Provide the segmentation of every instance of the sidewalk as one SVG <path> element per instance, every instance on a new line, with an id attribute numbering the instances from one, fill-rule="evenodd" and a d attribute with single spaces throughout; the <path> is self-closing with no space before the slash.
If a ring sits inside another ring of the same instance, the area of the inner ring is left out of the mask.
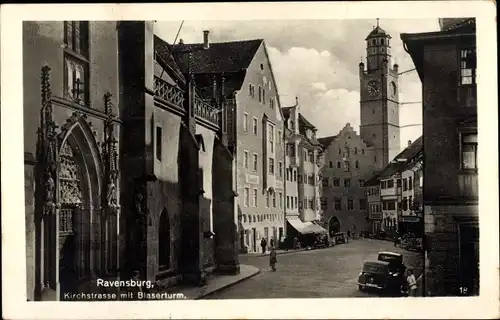
<path id="1" fill-rule="evenodd" d="M 202 287 L 182 286 L 176 286 L 168 289 L 167 291 L 170 293 L 182 293 L 186 299 L 192 299 L 196 300 L 235 284 L 239 282 L 254 276 L 258 274 L 261 271 L 259 269 L 253 266 L 240 264 L 240 273 L 236 275 L 221 275 L 213 274 L 208 276 L 206 285 Z"/>

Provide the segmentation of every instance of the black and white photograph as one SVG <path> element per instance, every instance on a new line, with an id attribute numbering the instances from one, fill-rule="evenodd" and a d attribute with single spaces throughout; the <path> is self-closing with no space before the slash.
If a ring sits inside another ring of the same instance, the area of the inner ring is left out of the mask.
<path id="1" fill-rule="evenodd" d="M 65 310 L 86 303 L 82 310 L 111 308 L 121 311 L 144 302 L 183 304 L 185 310 L 199 303 L 217 303 L 209 315 L 231 312 L 225 317 L 251 317 L 245 309 L 260 308 L 260 317 L 314 317 L 314 312 L 280 313 L 288 299 L 353 298 L 348 300 L 332 299 L 332 308 L 361 308 L 371 302 L 373 309 L 399 305 L 402 313 L 391 313 L 391 309 L 373 311 L 372 317 L 408 317 L 402 305 L 420 304 L 416 311 L 437 298 L 454 298 L 454 310 L 439 310 L 439 317 L 466 317 L 464 304 L 488 300 L 481 314 L 498 312 L 498 171 L 496 135 L 496 67 L 484 68 L 484 62 L 495 63 L 493 14 L 486 14 L 493 6 L 477 6 L 476 12 L 442 10 L 409 17 L 385 12 L 374 3 L 352 6 L 352 16 L 313 16 L 298 13 L 291 6 L 307 6 L 303 3 L 254 3 L 263 10 L 290 10 L 288 14 L 263 15 L 243 2 L 234 16 L 228 4 L 209 4 L 190 14 L 193 4 L 161 4 L 166 17 L 151 10 L 135 16 L 129 7 L 120 18 L 111 19 L 110 7 L 93 17 L 66 6 L 67 15 L 31 15 L 17 20 L 17 77 L 9 83 L 2 73 L 2 93 L 17 85 L 16 106 L 2 101 L 2 202 L 3 220 L 15 214 L 19 241 L 14 253 L 20 279 L 15 280 L 21 296 L 16 303 L 49 311 L 44 305 L 64 306 Z M 173 317 L 173 313 L 157 305 L 156 316 Z M 16 170 L 8 168 L 13 161 L 8 153 L 18 153 Z M 2 44 L 6 45 L 6 27 L 2 24 Z M 2 71 L 8 63 L 2 50 Z M 220 19 L 210 13 L 225 10 Z M 15 115 L 17 128 L 10 132 Z M 8 199 L 18 192 L 19 201 Z M 380 6 L 398 5 L 380 1 Z"/>

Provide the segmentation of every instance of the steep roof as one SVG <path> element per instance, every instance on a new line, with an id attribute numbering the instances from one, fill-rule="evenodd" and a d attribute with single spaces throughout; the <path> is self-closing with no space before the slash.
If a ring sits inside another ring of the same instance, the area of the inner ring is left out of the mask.
<path id="1" fill-rule="evenodd" d="M 422 142 L 423 140 L 421 135 L 417 140 L 414 141 L 411 145 L 406 148 L 399 154 L 380 172 L 379 176 L 380 178 L 389 177 L 404 167 L 405 167 L 409 160 L 413 159 L 418 153 L 422 151 L 423 146 Z"/>
<path id="2" fill-rule="evenodd" d="M 155 58 L 160 65 L 175 75 L 175 77 L 183 83 L 185 83 L 185 79 L 183 75 L 181 70 L 177 64 L 169 48 L 169 44 L 159 37 L 155 35 L 154 40 Z"/>
<path id="3" fill-rule="evenodd" d="M 316 130 L 316 127 L 310 122 L 300 113 L 299 114 L 299 125 L 301 125 L 307 128 L 311 129 Z"/>
<path id="4" fill-rule="evenodd" d="M 332 136 L 330 136 L 319 138 L 317 139 L 319 143 L 323 146 L 324 149 L 329 148 L 327 147 L 339 137 L 336 135 Z"/>
<path id="5" fill-rule="evenodd" d="M 370 32 L 366 39 L 368 39 L 379 36 L 386 36 L 390 37 L 386 32 L 386 31 L 381 28 L 382 27 L 377 26 Z"/>
<path id="6" fill-rule="evenodd" d="M 262 43 L 264 39 L 250 40 L 210 43 L 209 48 L 205 49 L 203 43 L 191 44 L 178 44 L 171 46 L 173 54 L 179 66 L 185 74 L 188 72 L 188 57 L 190 52 L 192 58 L 191 63 L 192 73 L 230 73 L 242 71 L 248 68 L 255 54 Z"/>
<path id="7" fill-rule="evenodd" d="M 291 109 L 294 108 L 293 106 L 291 107 L 282 107 L 281 110 L 282 113 L 284 118 L 286 119 L 289 118 Z"/>

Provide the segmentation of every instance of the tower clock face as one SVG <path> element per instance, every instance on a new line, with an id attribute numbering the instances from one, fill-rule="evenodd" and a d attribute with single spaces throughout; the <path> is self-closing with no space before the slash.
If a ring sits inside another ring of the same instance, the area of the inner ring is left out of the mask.
<path id="1" fill-rule="evenodd" d="M 396 96 L 397 92 L 397 87 L 395 83 L 396 82 L 391 82 L 390 86 L 391 88 L 391 92 L 392 96 Z"/>
<path id="2" fill-rule="evenodd" d="M 367 86 L 368 92 L 371 96 L 377 96 L 380 92 L 380 83 L 377 81 L 370 81 Z"/>

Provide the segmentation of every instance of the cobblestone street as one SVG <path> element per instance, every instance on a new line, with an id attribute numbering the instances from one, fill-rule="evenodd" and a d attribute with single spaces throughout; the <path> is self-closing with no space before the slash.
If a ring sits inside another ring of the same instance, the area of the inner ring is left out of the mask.
<path id="1" fill-rule="evenodd" d="M 364 260 L 376 260 L 378 252 L 383 251 L 401 252 L 404 256 L 405 265 L 414 267 L 417 278 L 422 273 L 423 258 L 421 253 L 407 251 L 394 247 L 392 242 L 368 239 L 358 239 L 348 243 L 329 248 L 298 252 L 278 255 L 277 272 L 271 272 L 269 266 L 269 256 L 240 255 L 240 263 L 254 266 L 261 269 L 260 274 L 235 285 L 206 297 L 205 299 L 231 299 L 254 298 L 308 298 L 351 297 L 376 296 L 376 293 L 359 292 L 357 286 L 357 278 Z"/>

